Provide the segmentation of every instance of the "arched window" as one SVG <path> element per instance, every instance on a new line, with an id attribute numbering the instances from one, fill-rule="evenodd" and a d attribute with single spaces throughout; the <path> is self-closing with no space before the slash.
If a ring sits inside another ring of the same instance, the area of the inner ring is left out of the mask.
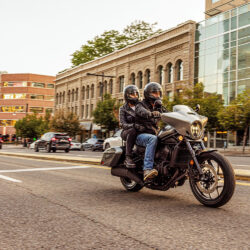
<path id="1" fill-rule="evenodd" d="M 63 103 L 65 103 L 65 90 L 63 93 Z"/>
<path id="2" fill-rule="evenodd" d="M 130 79 L 131 77 L 131 84 L 134 85 L 135 85 L 135 73 L 132 73 Z"/>
<path id="3" fill-rule="evenodd" d="M 151 80 L 150 70 L 148 68 L 145 73 L 146 80 L 146 84 L 150 82 Z"/>
<path id="4" fill-rule="evenodd" d="M 68 102 L 72 101 L 70 100 L 71 98 L 71 91 L 69 89 L 68 94 Z"/>
<path id="5" fill-rule="evenodd" d="M 176 65 L 177 71 L 177 79 L 178 81 L 183 80 L 183 64 L 182 60 L 178 60 Z"/>
<path id="6" fill-rule="evenodd" d="M 102 97 L 103 95 L 103 85 L 100 81 L 99 83 L 99 97 Z"/>
<path id="7" fill-rule="evenodd" d="M 169 83 L 173 83 L 173 67 L 172 63 L 168 63 L 167 68 L 167 76 L 168 74 L 167 82 Z"/>
<path id="8" fill-rule="evenodd" d="M 58 104 L 59 100 L 59 94 L 57 92 L 56 97 L 56 104 Z"/>
<path id="9" fill-rule="evenodd" d="M 76 96 L 75 101 L 78 101 L 78 88 L 76 88 L 75 96 L 75 98 Z"/>
<path id="10" fill-rule="evenodd" d="M 59 104 L 63 103 L 62 102 L 62 93 L 60 91 L 59 100 Z"/>
<path id="11" fill-rule="evenodd" d="M 141 89 L 142 89 L 143 85 L 143 75 L 141 71 L 139 71 L 138 74 L 138 88 Z"/>
<path id="12" fill-rule="evenodd" d="M 82 100 L 86 99 L 85 98 L 85 86 L 83 86 L 82 89 Z"/>
<path id="13" fill-rule="evenodd" d="M 89 99 L 89 95 L 90 89 L 89 84 L 86 89 L 86 99 Z"/>
<path id="14" fill-rule="evenodd" d="M 161 85 L 163 84 L 163 67 L 161 64 L 158 68 L 158 80 Z"/>
<path id="15" fill-rule="evenodd" d="M 110 90 L 110 94 L 113 94 L 113 81 L 114 80 L 110 79 L 109 86 Z"/>
<path id="16" fill-rule="evenodd" d="M 119 79 L 119 92 L 123 92 L 124 86 L 124 76 L 120 76 Z"/>
<path id="17" fill-rule="evenodd" d="M 108 88 L 107 90 L 108 86 L 107 81 L 104 81 L 104 94 L 107 94 L 108 92 Z"/>
<path id="18" fill-rule="evenodd" d="M 94 98 L 94 84 L 92 84 L 91 87 L 91 98 Z"/>
<path id="19" fill-rule="evenodd" d="M 72 102 L 74 102 L 74 98 L 75 90 L 73 88 L 72 93 Z"/>

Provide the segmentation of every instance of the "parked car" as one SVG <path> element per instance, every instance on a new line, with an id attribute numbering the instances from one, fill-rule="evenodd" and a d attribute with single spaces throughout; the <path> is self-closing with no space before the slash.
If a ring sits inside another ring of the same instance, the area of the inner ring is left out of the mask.
<path id="1" fill-rule="evenodd" d="M 91 138 L 86 141 L 82 143 L 82 150 L 90 150 L 94 151 L 97 150 L 101 150 L 102 152 L 103 148 L 103 144 L 104 140 L 96 138 Z"/>
<path id="2" fill-rule="evenodd" d="M 0 149 L 2 149 L 2 145 L 3 141 L 1 137 L 0 138 Z"/>
<path id="3" fill-rule="evenodd" d="M 40 139 L 35 142 L 34 151 L 37 152 L 41 149 L 45 149 L 47 152 L 51 152 L 51 149 L 54 153 L 55 152 L 58 150 L 63 150 L 67 153 L 68 153 L 70 149 L 71 139 L 66 133 L 56 132 L 47 132 L 49 133 L 45 133 Z"/>
<path id="4" fill-rule="evenodd" d="M 81 143 L 75 140 L 72 140 L 70 146 L 70 150 L 81 150 L 81 145 L 82 147 Z"/>
<path id="5" fill-rule="evenodd" d="M 36 141 L 33 142 L 29 144 L 29 149 L 34 149 L 35 147 Z"/>
<path id="6" fill-rule="evenodd" d="M 103 149 L 105 150 L 111 147 L 118 146 L 122 146 L 122 141 L 121 134 L 122 130 L 118 130 L 112 137 L 105 139 L 104 143 L 103 144 Z"/>

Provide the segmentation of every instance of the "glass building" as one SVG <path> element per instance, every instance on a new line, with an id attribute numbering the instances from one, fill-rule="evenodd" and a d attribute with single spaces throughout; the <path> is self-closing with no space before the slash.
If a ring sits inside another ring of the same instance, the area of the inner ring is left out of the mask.
<path id="1" fill-rule="evenodd" d="M 226 106 L 240 93 L 250 88 L 250 4 L 246 4 L 226 12 L 219 14 L 197 24 L 196 30 L 195 45 L 195 83 L 202 82 L 205 87 L 205 92 L 212 93 L 217 93 L 222 95 Z"/>

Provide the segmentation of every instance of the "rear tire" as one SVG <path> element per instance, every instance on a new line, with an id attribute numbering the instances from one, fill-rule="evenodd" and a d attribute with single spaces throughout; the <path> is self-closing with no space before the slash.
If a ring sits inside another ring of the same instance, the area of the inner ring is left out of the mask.
<path id="1" fill-rule="evenodd" d="M 39 152 L 39 149 L 37 144 L 34 148 L 35 153 L 36 152 Z"/>
<path id="2" fill-rule="evenodd" d="M 56 150 L 54 147 L 52 150 L 55 154 Z"/>
<path id="3" fill-rule="evenodd" d="M 65 149 L 65 152 L 68 153 L 69 153 L 69 149 Z"/>
<path id="4" fill-rule="evenodd" d="M 193 180 L 190 175 L 190 186 L 193 193 L 197 200 L 206 206 L 213 207 L 218 207 L 222 206 L 228 202 L 231 198 L 234 192 L 235 188 L 235 176 L 234 171 L 229 161 L 223 156 L 216 152 L 212 152 L 199 156 L 198 160 L 203 170 L 206 179 L 202 181 L 197 181 Z"/>
<path id="5" fill-rule="evenodd" d="M 51 148 L 50 144 L 47 144 L 46 146 L 46 150 L 49 154 L 51 152 Z"/>
<path id="6" fill-rule="evenodd" d="M 137 192 L 141 190 L 144 187 L 134 181 L 128 178 L 124 177 L 120 177 L 120 180 L 122 184 L 125 188 L 128 191 L 133 192 Z"/>

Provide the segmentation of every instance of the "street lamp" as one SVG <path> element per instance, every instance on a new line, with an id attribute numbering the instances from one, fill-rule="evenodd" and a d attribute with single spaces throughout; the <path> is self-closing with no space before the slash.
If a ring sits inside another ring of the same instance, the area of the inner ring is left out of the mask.
<path id="1" fill-rule="evenodd" d="M 103 93 L 104 79 L 105 77 L 110 78 L 115 78 L 115 76 L 105 75 L 104 72 L 102 74 L 88 73 L 85 75 L 92 76 L 101 76 L 102 77 L 101 86 L 102 90 L 101 95 L 101 99 L 103 102 Z"/>

